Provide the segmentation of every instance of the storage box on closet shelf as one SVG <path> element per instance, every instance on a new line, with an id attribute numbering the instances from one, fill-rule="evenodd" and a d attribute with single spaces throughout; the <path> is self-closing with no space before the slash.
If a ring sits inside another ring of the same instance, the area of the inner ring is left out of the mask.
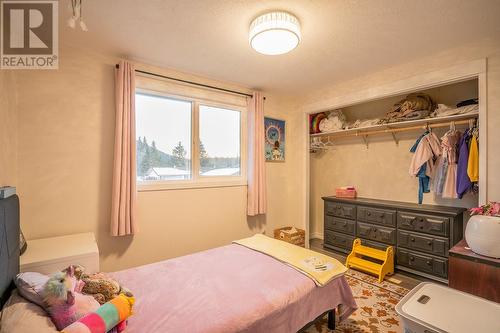
<path id="1" fill-rule="evenodd" d="M 355 187 L 351 186 L 346 186 L 348 187 L 342 187 L 336 188 L 335 193 L 336 191 L 336 197 L 339 198 L 356 198 L 357 194 Z"/>

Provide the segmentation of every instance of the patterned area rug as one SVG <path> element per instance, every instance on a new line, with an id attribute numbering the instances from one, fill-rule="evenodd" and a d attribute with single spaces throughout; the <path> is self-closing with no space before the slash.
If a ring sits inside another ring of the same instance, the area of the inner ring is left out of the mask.
<path id="1" fill-rule="evenodd" d="M 392 283 L 384 281 L 380 284 L 375 277 L 353 270 L 349 270 L 346 274 L 346 278 L 351 288 L 358 307 L 358 309 L 346 320 L 336 326 L 335 333 L 400 333 L 404 331 L 400 324 L 399 319 L 394 307 L 404 295 L 408 294 L 409 290 Z M 304 331 L 304 333 L 323 333 L 332 332 L 327 327 L 327 316 L 317 321 Z"/>

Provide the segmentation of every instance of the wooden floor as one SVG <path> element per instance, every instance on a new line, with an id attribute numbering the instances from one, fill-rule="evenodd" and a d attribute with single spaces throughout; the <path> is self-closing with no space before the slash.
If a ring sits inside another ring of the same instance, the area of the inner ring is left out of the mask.
<path id="1" fill-rule="evenodd" d="M 406 288 L 411 289 L 418 285 L 420 283 L 424 281 L 430 281 L 430 280 L 407 273 L 397 272 L 390 277 L 386 278 L 387 281 L 391 282 Z M 334 252 L 323 247 L 323 240 L 315 238 L 310 240 L 310 249 L 325 254 L 334 258 L 340 261 L 345 264 L 346 256 L 339 253 Z"/>

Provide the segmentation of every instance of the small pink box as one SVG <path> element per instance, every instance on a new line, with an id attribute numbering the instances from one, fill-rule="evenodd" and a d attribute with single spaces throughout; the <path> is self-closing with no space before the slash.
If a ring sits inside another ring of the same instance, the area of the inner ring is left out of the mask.
<path id="1" fill-rule="evenodd" d="M 356 198 L 357 194 L 356 190 L 354 189 L 347 189 L 337 188 L 336 191 L 336 197 L 339 198 Z"/>

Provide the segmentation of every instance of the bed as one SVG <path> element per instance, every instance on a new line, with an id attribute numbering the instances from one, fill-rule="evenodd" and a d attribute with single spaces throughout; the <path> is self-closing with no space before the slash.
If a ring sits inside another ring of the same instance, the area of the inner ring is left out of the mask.
<path id="1" fill-rule="evenodd" d="M 335 308 L 340 321 L 348 317 L 356 308 L 350 287 L 343 276 L 334 279 L 322 287 L 317 287 L 312 279 L 279 261 L 266 255 L 237 244 L 232 244 L 186 256 L 116 272 L 109 274 L 133 291 L 136 298 L 133 315 L 130 319 L 126 332 L 218 332 L 268 332 L 283 333 L 296 332 L 321 315 L 328 313 L 329 328 L 333 328 L 335 324 Z M 12 280 L 18 272 L 19 262 L 19 203 L 17 197 L 0 200 L 1 269 L 0 294 L 4 302 L 12 288 Z"/>

